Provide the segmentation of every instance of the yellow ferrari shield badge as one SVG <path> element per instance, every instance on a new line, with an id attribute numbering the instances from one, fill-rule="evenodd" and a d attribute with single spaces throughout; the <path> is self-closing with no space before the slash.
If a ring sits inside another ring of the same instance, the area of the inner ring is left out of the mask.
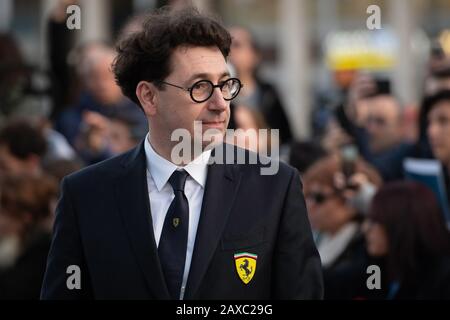
<path id="1" fill-rule="evenodd" d="M 255 273 L 257 260 L 257 255 L 246 252 L 241 252 L 243 253 L 236 253 L 234 256 L 236 269 L 239 277 L 245 283 L 243 284 L 248 284 L 252 279 Z"/>

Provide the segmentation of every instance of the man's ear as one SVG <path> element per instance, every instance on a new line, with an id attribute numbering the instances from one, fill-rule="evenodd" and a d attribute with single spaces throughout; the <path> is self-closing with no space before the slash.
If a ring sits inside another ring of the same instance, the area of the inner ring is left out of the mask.
<path id="1" fill-rule="evenodd" d="M 144 111 L 147 116 L 153 116 L 157 113 L 158 90 L 154 84 L 146 81 L 140 81 L 136 88 L 136 95 L 139 100 L 142 107 Z"/>

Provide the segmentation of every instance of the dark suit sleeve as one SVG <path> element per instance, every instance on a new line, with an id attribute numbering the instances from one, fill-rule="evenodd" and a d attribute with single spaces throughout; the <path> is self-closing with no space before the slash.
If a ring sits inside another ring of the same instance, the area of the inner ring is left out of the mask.
<path id="1" fill-rule="evenodd" d="M 299 175 L 295 170 L 292 171 L 290 182 L 285 200 L 279 229 L 274 257 L 273 297 L 276 299 L 323 299 L 323 281 L 320 258 L 314 243 L 308 218 Z"/>
<path id="2" fill-rule="evenodd" d="M 55 222 L 51 247 L 47 261 L 47 266 L 41 293 L 41 299 L 84 299 L 92 297 L 92 291 L 89 278 L 89 274 L 85 262 L 79 230 L 79 226 L 71 200 L 67 178 L 65 178 L 61 185 L 61 196 L 57 205 Z M 81 283 L 81 289 L 68 289 L 67 284 L 67 279 L 75 273 L 67 273 L 67 268 L 72 265 L 80 267 Z"/>

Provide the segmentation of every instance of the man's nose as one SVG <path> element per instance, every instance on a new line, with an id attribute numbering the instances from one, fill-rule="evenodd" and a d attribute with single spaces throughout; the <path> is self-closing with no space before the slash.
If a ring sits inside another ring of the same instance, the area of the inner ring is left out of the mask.
<path id="1" fill-rule="evenodd" d="M 209 100 L 208 109 L 218 111 L 223 111 L 227 109 L 228 103 L 229 102 L 224 99 L 223 94 L 220 88 L 215 88 L 211 97 Z"/>

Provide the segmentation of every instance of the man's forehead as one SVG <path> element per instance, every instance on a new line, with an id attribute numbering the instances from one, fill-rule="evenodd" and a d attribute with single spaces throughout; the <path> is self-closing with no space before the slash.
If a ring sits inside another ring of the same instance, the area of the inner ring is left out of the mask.
<path id="1" fill-rule="evenodd" d="M 216 47 L 179 47 L 173 52 L 172 59 L 173 73 L 178 71 L 185 74 L 185 76 L 196 74 L 206 74 L 219 75 L 229 71 L 225 59 L 220 50 Z"/>
<path id="2" fill-rule="evenodd" d="M 180 46 L 176 48 L 173 52 L 178 55 L 184 55 L 188 57 L 209 56 L 214 56 L 218 55 L 223 57 L 223 56 L 221 52 L 217 46 L 191 46 L 183 45 L 185 46 Z"/>
<path id="3" fill-rule="evenodd" d="M 393 98 L 386 96 L 381 96 L 379 97 L 373 98 L 372 101 L 369 100 L 370 109 L 371 113 L 378 114 L 388 114 L 390 115 L 399 113 L 401 110 L 401 108 L 397 101 Z"/>

